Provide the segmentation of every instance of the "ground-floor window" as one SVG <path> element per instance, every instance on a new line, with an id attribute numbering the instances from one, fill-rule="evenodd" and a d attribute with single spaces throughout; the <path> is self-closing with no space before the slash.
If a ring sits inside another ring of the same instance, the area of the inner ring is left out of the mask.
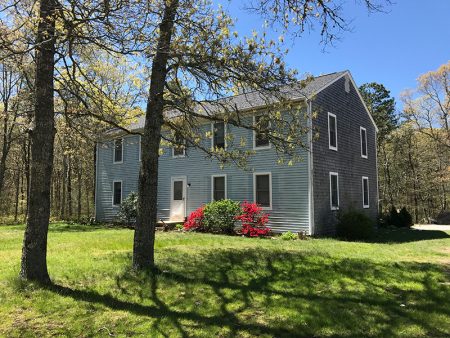
<path id="1" fill-rule="evenodd" d="M 113 205 L 116 206 L 121 204 L 122 200 L 122 181 L 114 181 L 113 184 Z"/>
<path id="2" fill-rule="evenodd" d="M 212 197 L 213 201 L 217 201 L 219 200 L 226 199 L 227 198 L 226 187 L 226 176 L 224 175 L 215 175 L 213 176 L 212 177 Z"/>
<path id="3" fill-rule="evenodd" d="M 369 181 L 368 177 L 362 177 L 362 190 L 363 204 L 363 208 L 369 208 Z"/>
<path id="4" fill-rule="evenodd" d="M 330 180 L 330 204 L 331 210 L 338 210 L 339 208 L 339 188 L 338 177 L 338 173 L 334 172 L 330 172 L 329 174 Z"/>
<path id="5" fill-rule="evenodd" d="M 271 173 L 254 173 L 253 181 L 254 185 L 254 201 L 259 205 L 265 209 L 272 209 L 272 178 Z"/>

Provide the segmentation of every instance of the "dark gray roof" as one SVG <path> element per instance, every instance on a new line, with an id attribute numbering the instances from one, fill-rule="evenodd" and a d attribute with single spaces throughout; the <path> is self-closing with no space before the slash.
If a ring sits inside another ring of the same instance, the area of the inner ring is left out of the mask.
<path id="1" fill-rule="evenodd" d="M 204 104 L 199 108 L 198 113 L 203 115 L 210 114 L 217 110 L 219 106 L 224 109 L 228 107 L 233 110 L 245 110 L 262 107 L 268 104 L 268 97 L 256 91 L 233 96 L 221 99 L 218 104 L 211 104 L 213 103 Z M 347 72 L 348 71 L 342 71 L 309 78 L 305 85 L 301 80 L 299 83 L 283 87 L 281 90 L 283 97 L 293 101 L 308 98 L 314 95 L 323 88 Z M 129 130 L 143 129 L 144 125 L 144 116 L 141 116 L 136 123 L 130 125 Z M 178 111 L 173 110 L 165 112 L 169 116 L 176 116 L 180 114 Z"/>

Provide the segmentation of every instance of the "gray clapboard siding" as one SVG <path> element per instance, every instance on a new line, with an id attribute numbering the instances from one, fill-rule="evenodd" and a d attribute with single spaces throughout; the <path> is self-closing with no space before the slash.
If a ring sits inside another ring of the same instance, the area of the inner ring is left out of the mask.
<path id="1" fill-rule="evenodd" d="M 309 176 L 307 151 L 299 150 L 304 160 L 291 166 L 277 164 L 277 155 L 274 148 L 257 150 L 255 155 L 249 159 L 249 172 L 234 166 L 227 166 L 223 169 L 214 161 L 206 157 L 205 153 L 195 148 L 187 147 L 185 158 L 172 158 L 172 148 L 166 147 L 159 162 L 158 199 L 158 217 L 168 222 L 170 213 L 171 185 L 171 177 L 186 176 L 190 185 L 187 189 L 186 204 L 187 214 L 204 204 L 211 201 L 211 175 L 227 174 L 227 197 L 232 200 L 243 201 L 254 201 L 253 190 L 253 172 L 271 172 L 272 178 L 272 210 L 268 210 L 270 221 L 269 225 L 276 231 L 304 231 L 309 232 L 309 203 L 308 188 Z M 113 219 L 117 212 L 117 207 L 112 207 L 112 181 L 121 179 L 123 183 L 123 197 L 127 196 L 131 191 L 136 191 L 139 170 L 138 149 L 139 136 L 126 136 L 124 140 L 124 159 L 122 164 L 113 164 L 113 141 L 98 144 L 98 167 L 96 207 L 98 220 L 109 221 Z M 253 146 L 253 131 L 227 125 L 227 132 L 232 133 L 236 144 L 242 137 L 246 139 L 246 147 L 251 150 Z M 210 145 L 210 139 L 204 141 L 206 145 Z M 207 123 L 205 130 L 212 127 Z"/>

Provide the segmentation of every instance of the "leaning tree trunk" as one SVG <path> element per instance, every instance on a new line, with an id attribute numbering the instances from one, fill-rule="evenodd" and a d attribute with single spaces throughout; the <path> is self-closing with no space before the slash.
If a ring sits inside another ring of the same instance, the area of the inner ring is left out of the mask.
<path id="1" fill-rule="evenodd" d="M 145 124 L 142 139 L 142 144 L 141 165 L 139 177 L 138 200 L 138 214 L 134 236 L 133 259 L 133 265 L 135 269 L 146 269 L 154 266 L 154 250 L 155 230 L 157 218 L 157 193 L 158 171 L 159 149 L 161 137 L 161 127 L 163 123 L 163 112 L 164 106 L 163 95 L 167 71 L 167 65 L 169 57 L 169 52 L 175 17 L 178 5 L 178 0 L 166 1 L 163 18 L 159 26 L 159 38 L 156 55 L 153 59 L 148 104 L 147 102 Z"/>
<path id="2" fill-rule="evenodd" d="M 37 51 L 36 58 L 35 101 L 34 110 L 33 125 L 30 131 L 31 143 L 31 158 L 30 191 L 27 224 L 23 243 L 21 269 L 20 274 L 22 278 L 45 283 L 50 281 L 47 269 L 46 257 L 47 251 L 47 238 L 50 210 L 50 194 L 55 132 L 54 109 L 53 93 L 54 87 L 53 79 L 54 71 L 55 39 L 55 22 L 56 0 L 40 0 L 39 19 L 36 46 Z"/>

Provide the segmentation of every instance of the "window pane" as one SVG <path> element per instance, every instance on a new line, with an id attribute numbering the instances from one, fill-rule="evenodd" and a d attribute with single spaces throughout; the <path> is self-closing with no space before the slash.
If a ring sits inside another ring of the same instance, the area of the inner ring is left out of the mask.
<path id="1" fill-rule="evenodd" d="M 173 184 L 173 199 L 176 200 L 182 200 L 183 198 L 183 181 L 174 181 Z"/>
<path id="2" fill-rule="evenodd" d="M 225 146 L 225 126 L 224 122 L 220 122 L 218 123 L 214 123 L 214 134 L 213 143 L 214 147 L 220 148 L 224 148 Z"/>
<path id="3" fill-rule="evenodd" d="M 362 151 L 362 155 L 367 156 L 367 151 L 366 134 L 366 130 L 362 129 L 361 130 L 361 137 Z"/>
<path id="4" fill-rule="evenodd" d="M 115 143 L 114 152 L 114 162 L 121 162 L 122 160 L 122 139 L 116 139 L 114 145 Z"/>
<path id="5" fill-rule="evenodd" d="M 335 147 L 337 146 L 336 133 L 336 118 L 333 116 L 329 115 L 329 144 L 331 147 Z"/>
<path id="6" fill-rule="evenodd" d="M 257 175 L 256 178 L 256 203 L 264 207 L 270 207 L 270 179 L 269 175 Z"/>
<path id="7" fill-rule="evenodd" d="M 218 200 L 225 199 L 225 177 L 214 177 L 213 184 L 214 184 L 213 189 L 213 198 L 214 200 Z"/>
<path id="8" fill-rule="evenodd" d="M 264 133 L 260 133 L 256 132 L 255 146 L 258 147 L 268 146 L 269 144 L 269 140 L 268 136 Z M 260 125 L 259 126 L 259 131 L 264 131 L 268 129 L 269 127 L 269 122 L 266 120 L 261 121 L 262 116 L 255 116 L 255 123 Z"/>
<path id="9" fill-rule="evenodd" d="M 183 138 L 179 134 L 175 134 L 175 139 L 174 152 L 174 156 L 184 156 L 185 154 L 185 142 Z"/>
<path id="10" fill-rule="evenodd" d="M 113 190 L 113 204 L 115 205 L 119 205 L 121 204 L 122 192 L 122 186 L 121 182 L 114 182 Z"/>
<path id="11" fill-rule="evenodd" d="M 369 204 L 369 198 L 368 183 L 368 179 L 363 179 L 363 202 L 364 206 L 370 205 Z"/>
<path id="12" fill-rule="evenodd" d="M 338 179 L 337 175 L 332 175 L 330 176 L 331 180 L 331 203 L 332 207 L 337 207 L 339 206 L 338 199 Z"/>

